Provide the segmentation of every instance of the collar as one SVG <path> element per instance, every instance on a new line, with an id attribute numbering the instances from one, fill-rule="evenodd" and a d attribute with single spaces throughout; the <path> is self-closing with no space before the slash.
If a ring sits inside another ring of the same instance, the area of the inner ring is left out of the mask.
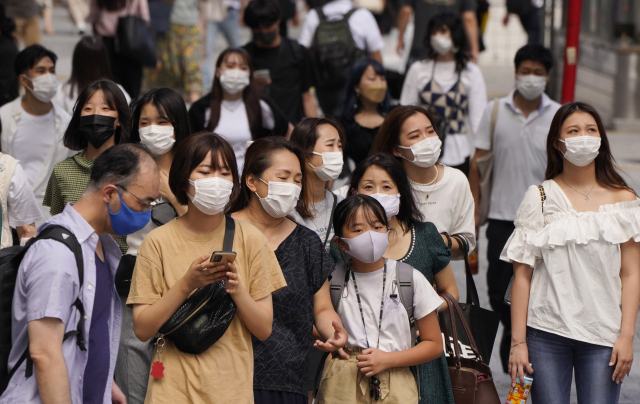
<path id="1" fill-rule="evenodd" d="M 551 105 L 552 101 L 543 91 L 541 98 L 537 111 L 541 114 Z M 515 104 L 514 99 L 515 94 L 517 90 L 514 88 L 509 94 L 506 98 L 506 102 L 509 107 L 515 112 L 519 112 L 519 110 Z"/>
<path id="2" fill-rule="evenodd" d="M 83 154 L 85 150 L 83 150 L 73 156 L 74 161 L 81 167 L 89 171 L 90 171 L 93 165 L 93 161 L 87 159 L 83 157 Z"/>

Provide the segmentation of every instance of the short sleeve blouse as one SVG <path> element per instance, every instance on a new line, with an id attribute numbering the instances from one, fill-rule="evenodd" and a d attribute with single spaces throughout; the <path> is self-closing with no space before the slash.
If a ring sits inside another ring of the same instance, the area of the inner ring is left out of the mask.
<path id="1" fill-rule="evenodd" d="M 621 282 L 620 275 L 621 263 L 620 244 L 632 239 L 640 243 L 640 200 L 603 205 L 595 212 L 576 212 L 560 187 L 552 179 L 542 183 L 547 200 L 542 203 L 540 190 L 535 185 L 528 189 L 516 215 L 515 230 L 502 251 L 501 260 L 524 263 L 534 268 L 531 284 L 527 322 L 528 326 L 579 341 L 606 346 L 613 346 L 620 334 L 621 322 Z"/>

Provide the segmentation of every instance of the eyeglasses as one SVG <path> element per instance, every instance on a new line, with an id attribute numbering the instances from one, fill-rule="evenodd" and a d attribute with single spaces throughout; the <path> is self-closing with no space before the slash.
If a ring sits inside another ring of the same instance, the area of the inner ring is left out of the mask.
<path id="1" fill-rule="evenodd" d="M 143 212 L 146 212 L 152 210 L 159 205 L 159 204 L 155 202 L 149 203 L 151 204 L 145 202 L 142 200 L 137 196 L 128 190 L 128 189 L 121 185 L 116 185 L 117 187 L 130 194 L 144 207 Z"/>

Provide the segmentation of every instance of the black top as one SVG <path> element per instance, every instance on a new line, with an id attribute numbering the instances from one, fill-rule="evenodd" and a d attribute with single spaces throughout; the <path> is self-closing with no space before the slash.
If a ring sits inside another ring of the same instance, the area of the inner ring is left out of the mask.
<path id="1" fill-rule="evenodd" d="M 379 131 L 380 127 L 372 128 L 367 128 L 360 125 L 353 119 L 340 118 L 340 120 L 345 129 L 346 135 L 346 147 L 344 153 L 345 158 L 348 157 L 352 159 L 357 166 L 362 161 L 368 157 L 370 150 Z"/>
<path id="2" fill-rule="evenodd" d="M 309 353 L 313 341 L 312 334 L 314 319 L 314 295 L 323 285 L 334 268 L 328 255 L 322 246 L 322 242 L 315 232 L 302 225 L 297 225 L 291 234 L 278 246 L 275 253 L 287 283 L 286 287 L 273 294 L 273 320 L 272 333 L 268 339 L 261 342 L 252 336 L 254 355 L 254 389 L 290 392 L 306 395 L 308 390 L 306 385 Z"/>
<path id="3" fill-rule="evenodd" d="M 0 106 L 12 101 L 19 96 L 19 83 L 14 68 L 14 63 L 18 53 L 18 49 L 13 41 L 0 34 L 0 59 L 3 63 L 0 63 Z"/>
<path id="4" fill-rule="evenodd" d="M 273 131 L 264 128 L 257 134 L 252 134 L 253 140 L 260 138 L 270 136 L 285 136 L 288 130 L 289 120 L 270 98 L 266 97 L 262 97 L 262 99 L 269 107 L 273 113 L 275 123 Z M 194 133 L 205 130 L 208 123 L 205 120 L 206 111 L 211 105 L 211 93 L 209 93 L 191 105 L 188 113 L 191 130 Z"/>
<path id="5" fill-rule="evenodd" d="M 244 48 L 250 55 L 255 70 L 269 70 L 272 83 L 263 89 L 264 94 L 271 98 L 285 114 L 291 123 L 296 124 L 305 116 L 302 100 L 302 95 L 313 85 L 314 77 L 314 70 L 309 52 L 296 41 L 283 37 L 280 46 L 273 48 L 262 48 L 256 45 L 255 41 L 247 43 Z"/>

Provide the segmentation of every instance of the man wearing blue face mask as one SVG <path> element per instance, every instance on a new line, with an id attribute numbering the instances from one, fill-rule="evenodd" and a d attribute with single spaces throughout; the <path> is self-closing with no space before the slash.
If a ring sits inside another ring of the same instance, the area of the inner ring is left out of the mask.
<path id="1" fill-rule="evenodd" d="M 553 64 L 553 56 L 550 50 L 540 45 L 526 45 L 516 52 L 515 61 L 516 87 L 508 96 L 491 102 L 487 105 L 475 135 L 476 151 L 471 163 L 469 180 L 475 203 L 476 229 L 487 221 L 487 260 L 489 264 L 487 278 L 490 302 L 494 311 L 500 313 L 505 329 L 500 350 L 503 369 L 507 372 L 511 338 L 510 307 L 504 303 L 504 296 L 513 273 L 512 264 L 500 260 L 499 255 L 514 229 L 514 220 L 523 195 L 529 186 L 541 184 L 544 179 L 547 163 L 546 142 L 551 122 L 560 105 L 549 98 L 544 92 Z M 478 161 L 486 157 L 489 152 L 493 152 L 493 174 L 487 179 L 492 184 L 490 194 L 481 195 Z"/>
<path id="2" fill-rule="evenodd" d="M 76 204 L 68 204 L 63 212 L 47 221 L 40 227 L 40 231 L 51 225 L 63 226 L 62 239 L 75 238 L 81 248 L 82 264 L 82 279 L 73 252 L 59 241 L 48 239 L 37 240 L 27 251 L 19 267 L 12 309 L 13 339 L 8 366 L 15 370 L 0 400 L 0 404 L 19 402 L 28 403 L 55 402 L 79 404 L 86 403 L 125 403 L 124 396 L 112 380 L 120 337 L 121 305 L 113 280 L 122 253 L 112 237 L 128 235 L 144 227 L 150 219 L 152 204 L 159 196 L 159 171 L 156 163 L 143 145 L 123 144 L 108 149 L 95 160 L 87 188 Z M 25 353 L 29 355 L 30 359 L 20 360 Z"/>

